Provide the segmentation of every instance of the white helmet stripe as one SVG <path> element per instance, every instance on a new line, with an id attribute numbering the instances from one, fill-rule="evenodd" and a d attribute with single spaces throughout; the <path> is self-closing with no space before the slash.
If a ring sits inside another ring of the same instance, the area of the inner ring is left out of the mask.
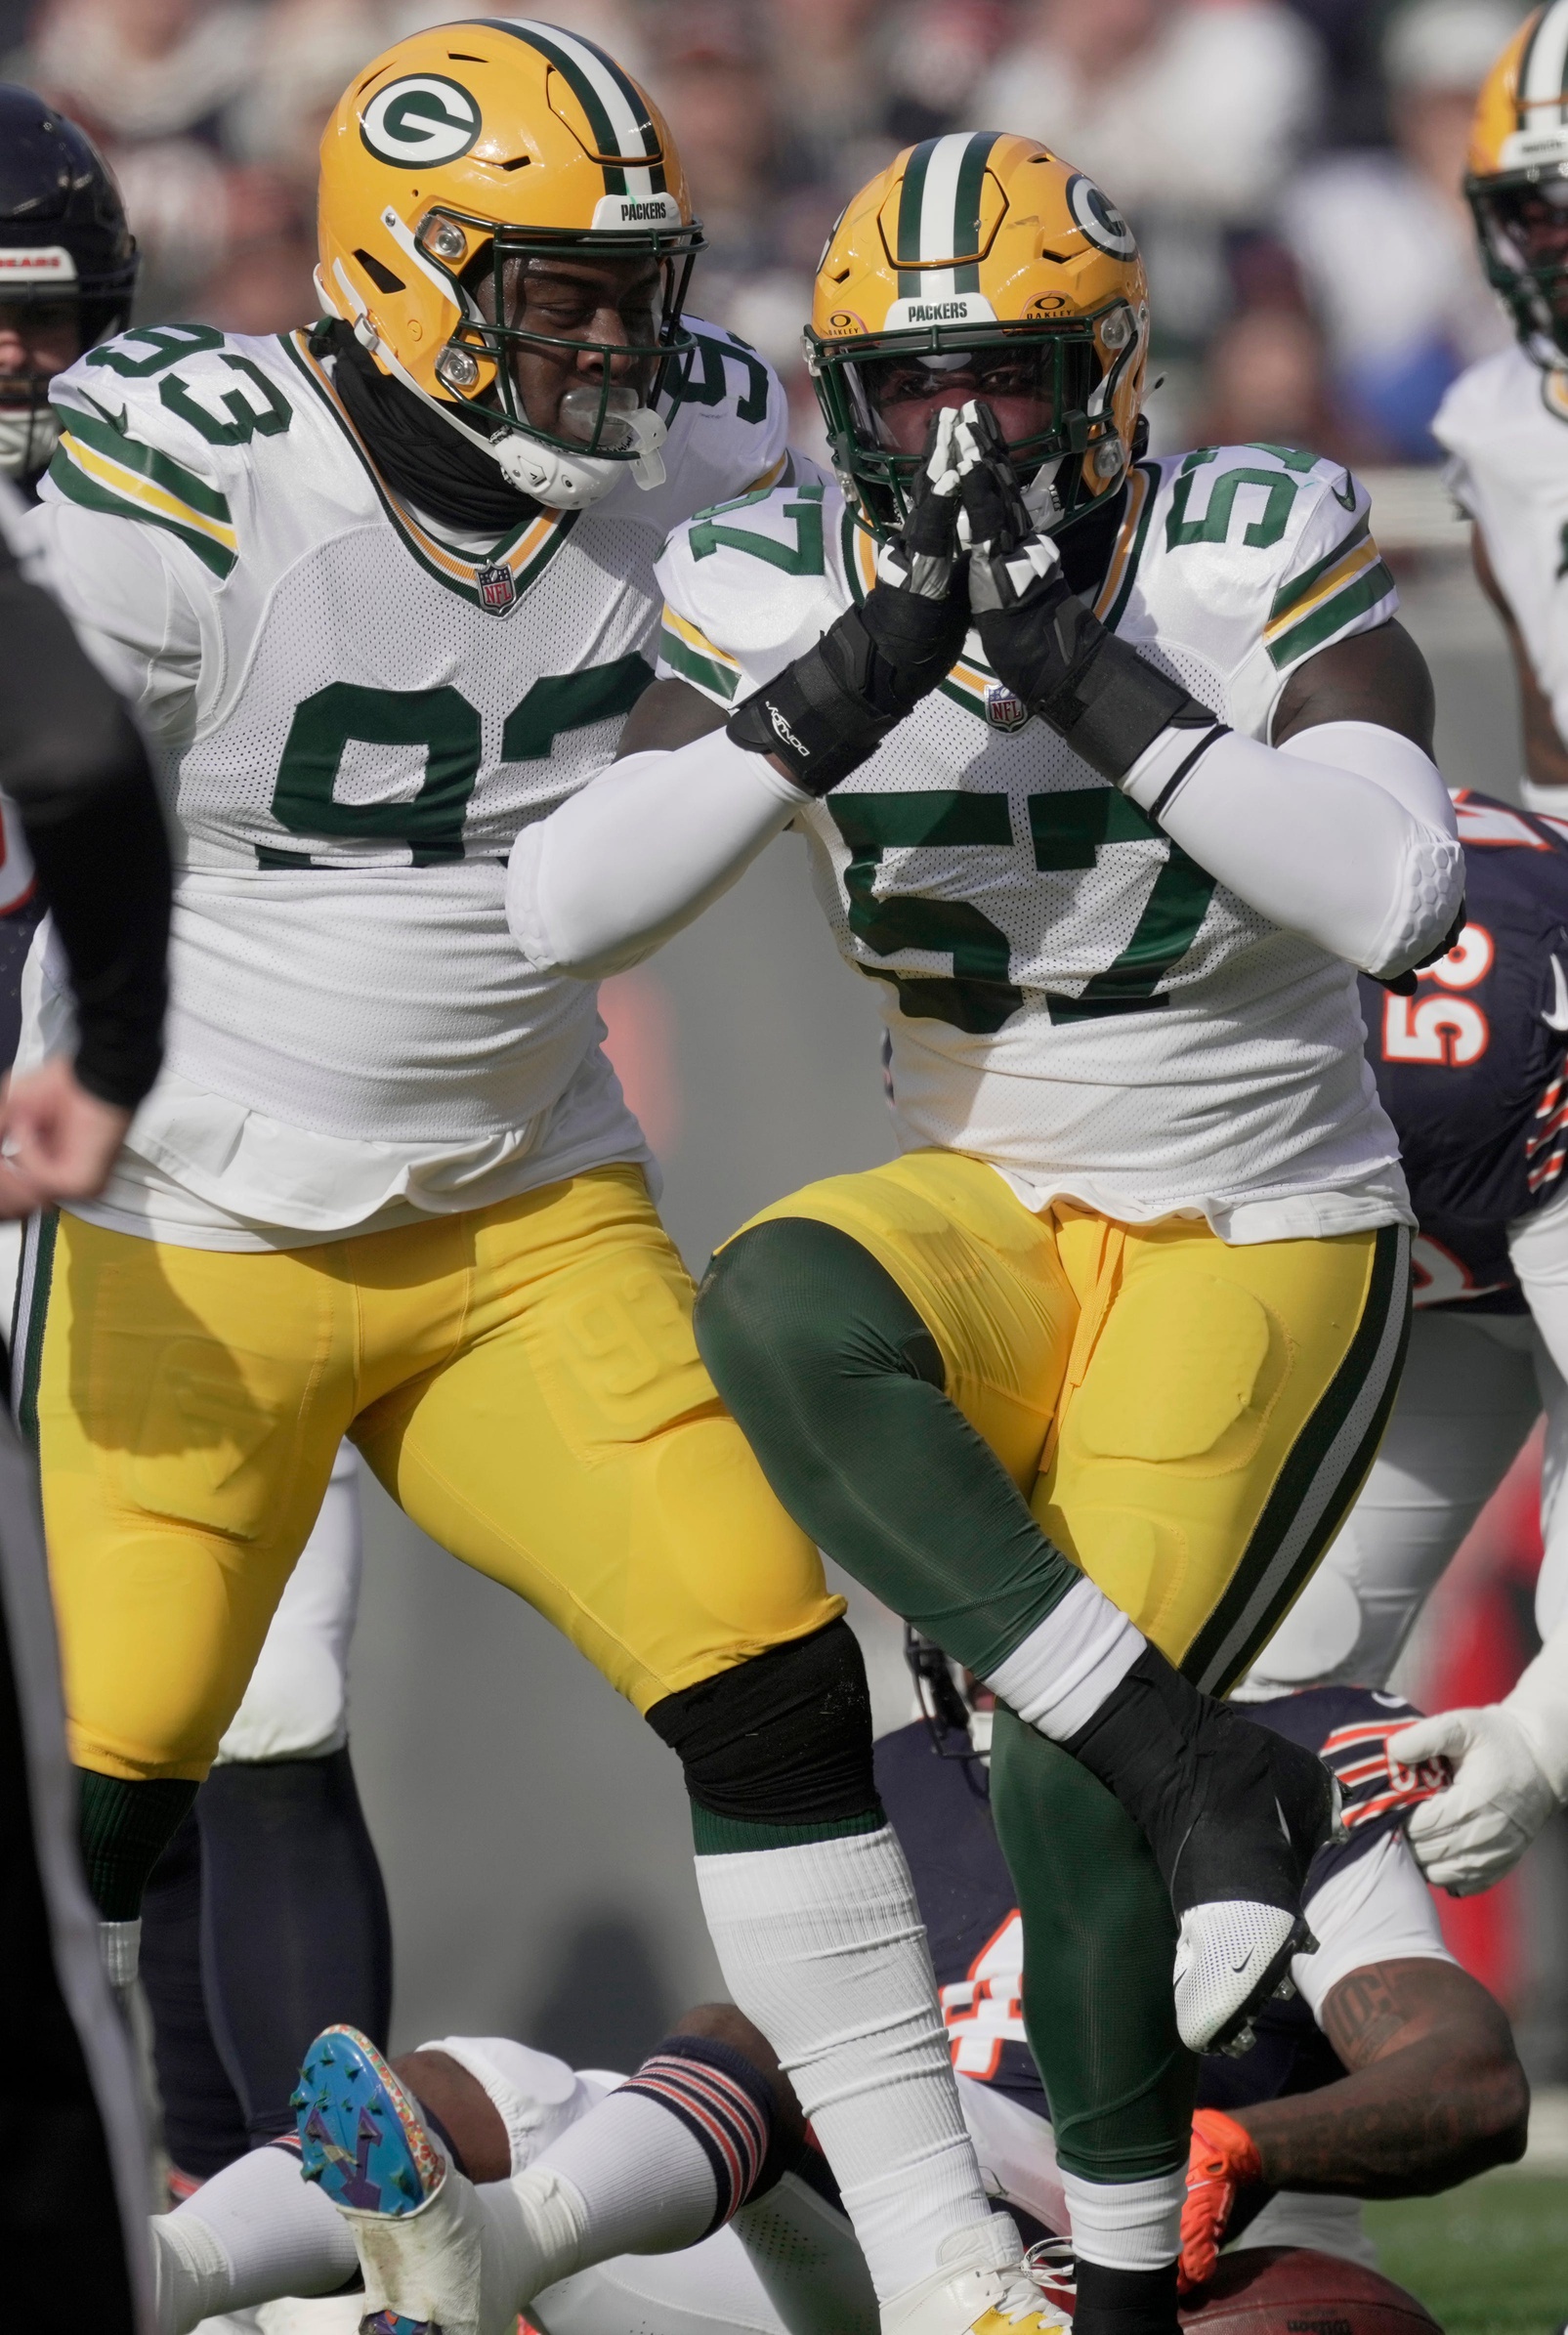
<path id="1" fill-rule="evenodd" d="M 553 23 L 532 20 L 511 20 L 507 27 L 556 53 L 586 83 L 610 123 L 615 146 L 610 150 L 626 157 L 647 152 L 652 160 L 657 153 L 656 134 L 645 128 L 622 78 L 603 53 L 590 43 Z M 629 197 L 647 199 L 656 191 L 649 167 L 627 163 L 624 169 L 625 192 Z"/>
<path id="2" fill-rule="evenodd" d="M 1519 95 L 1522 106 L 1533 108 L 1552 104 L 1558 107 L 1558 120 L 1564 120 L 1565 80 L 1568 76 L 1568 0 L 1551 0 L 1536 28 L 1524 57 Z M 1539 111 L 1526 116 L 1525 126 L 1546 126 Z"/>
<path id="3" fill-rule="evenodd" d="M 955 253 L 955 211 L 959 174 L 970 144 L 969 135 L 952 132 L 937 139 L 927 165 L 923 190 L 920 226 L 921 259 L 946 257 Z M 921 297 L 932 302 L 955 296 L 955 268 L 935 269 L 921 275 Z"/>

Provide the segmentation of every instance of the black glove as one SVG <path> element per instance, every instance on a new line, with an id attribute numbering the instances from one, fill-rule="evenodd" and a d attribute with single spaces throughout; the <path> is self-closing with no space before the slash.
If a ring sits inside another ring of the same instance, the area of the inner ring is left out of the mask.
<path id="1" fill-rule="evenodd" d="M 931 421 L 924 467 L 913 484 L 906 526 L 878 554 L 876 583 L 862 607 L 847 610 L 813 647 L 737 707 L 727 725 L 728 736 L 744 748 L 777 756 L 800 788 L 819 797 L 868 759 L 894 727 L 945 677 L 959 655 L 971 616 L 961 589 L 954 590 L 958 568 L 959 473 L 954 456 L 957 414 L 946 408 Z"/>
<path id="2" fill-rule="evenodd" d="M 1157 738 L 1169 728 L 1223 734 L 1214 714 L 1105 628 L 1068 586 L 1055 543 L 1032 524 L 1006 446 L 988 407 L 971 403 L 959 415 L 960 489 L 970 545 L 969 598 L 987 658 L 1000 680 L 1102 776 L 1118 785 Z"/>

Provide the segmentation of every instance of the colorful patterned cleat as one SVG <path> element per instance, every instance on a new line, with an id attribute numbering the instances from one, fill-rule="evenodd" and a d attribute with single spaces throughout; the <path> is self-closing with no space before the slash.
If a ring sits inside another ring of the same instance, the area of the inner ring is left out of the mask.
<path id="1" fill-rule="evenodd" d="M 356 2028 L 340 2025 L 325 2029 L 309 2048 L 291 2104 L 295 2108 L 304 2179 L 316 2182 L 334 2204 L 352 2214 L 403 2217 L 417 2213 L 439 2191 L 446 2172 L 445 2161 L 424 2128 L 415 2105 L 375 2047 Z M 424 2323 L 388 2314 L 378 2314 L 363 2322 L 373 2335 L 417 2335 Z"/>

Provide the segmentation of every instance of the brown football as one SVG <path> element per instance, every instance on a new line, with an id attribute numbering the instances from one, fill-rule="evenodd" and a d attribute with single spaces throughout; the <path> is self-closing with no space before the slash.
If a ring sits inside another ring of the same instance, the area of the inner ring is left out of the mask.
<path id="1" fill-rule="evenodd" d="M 1438 2323 L 1418 2299 L 1376 2271 L 1311 2249 L 1257 2247 L 1222 2255 L 1213 2280 L 1180 2312 L 1182 2327 L 1193 2335 L 1442 2335 Z"/>

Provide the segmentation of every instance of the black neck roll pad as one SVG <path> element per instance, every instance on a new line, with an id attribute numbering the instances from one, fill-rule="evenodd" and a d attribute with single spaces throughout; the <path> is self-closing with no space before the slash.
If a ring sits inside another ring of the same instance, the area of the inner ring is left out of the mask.
<path id="1" fill-rule="evenodd" d="M 840 1618 L 809 1637 L 773 1649 L 655 1703 L 647 1715 L 650 1725 L 682 1761 L 689 1794 L 696 1805 L 716 1816 L 749 1823 L 789 1826 L 841 1822 L 881 1811 L 873 1772 L 870 1700 L 861 1650 L 846 1622 Z"/>

